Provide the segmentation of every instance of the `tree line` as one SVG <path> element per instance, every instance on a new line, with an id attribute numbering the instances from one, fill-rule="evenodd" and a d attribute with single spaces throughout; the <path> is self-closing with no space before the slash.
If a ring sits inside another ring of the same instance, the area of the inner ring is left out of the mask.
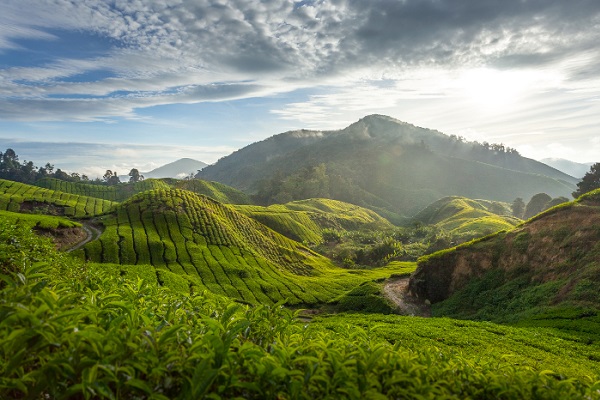
<path id="1" fill-rule="evenodd" d="M 112 185 L 122 183 L 116 171 L 107 170 L 101 179 L 99 178 L 91 179 L 86 175 L 75 172 L 68 173 L 59 168 L 55 169 L 54 165 L 47 163 L 41 167 L 35 166 L 33 162 L 25 160 L 20 162 L 19 157 L 13 149 L 9 148 L 4 152 L 0 152 L 0 179 L 4 179 L 19 182 L 30 184 L 44 178 L 53 178 L 70 182 L 83 182 L 91 184 Z M 144 178 L 137 169 L 133 168 L 129 173 L 129 182 L 134 183 L 143 180 Z"/>

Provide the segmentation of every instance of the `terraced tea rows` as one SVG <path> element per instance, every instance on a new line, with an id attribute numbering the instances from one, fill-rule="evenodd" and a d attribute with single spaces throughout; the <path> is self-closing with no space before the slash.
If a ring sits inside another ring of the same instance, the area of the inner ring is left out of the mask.
<path id="1" fill-rule="evenodd" d="M 171 187 L 179 189 L 186 190 L 199 194 L 205 195 L 224 204 L 252 204 L 251 199 L 244 193 L 231 187 L 218 182 L 208 181 L 198 179 L 188 180 L 169 180 L 164 181 L 171 183 Z"/>
<path id="2" fill-rule="evenodd" d="M 462 197 L 451 196 L 443 198 L 431 204 L 415 216 L 415 220 L 427 224 L 434 224 L 454 236 L 461 237 L 467 240 L 478 236 L 482 236 L 502 230 L 509 230 L 522 221 L 509 215 L 509 211 L 508 206 L 504 203 L 481 200 L 474 200 Z"/>
<path id="3" fill-rule="evenodd" d="M 62 217 L 51 216 L 39 214 L 28 214 L 5 211 L 0 211 L 0 218 L 9 222 L 9 223 L 21 225 L 31 228 L 51 229 L 66 228 L 80 227 L 81 224 Z"/>
<path id="4" fill-rule="evenodd" d="M 81 252 L 89 261 L 127 265 L 134 264 L 149 264 L 156 267 L 159 282 L 183 276 L 189 285 L 253 303 L 273 303 L 285 299 L 291 304 L 312 304 L 325 302 L 366 280 L 389 276 L 396 268 L 381 269 L 376 271 L 346 271 L 335 266 L 328 260 L 305 247 L 275 232 L 240 213 L 207 197 L 180 190 L 156 190 L 136 195 L 118 207 L 112 215 L 104 217 L 102 221 L 106 228 L 99 241 L 89 243 Z"/>
<path id="5" fill-rule="evenodd" d="M 116 205 L 116 203 L 98 198 L 78 195 L 42 188 L 35 186 L 0 179 L 0 210 L 5 210 L 13 212 L 32 212 L 48 214 L 62 215 L 70 217 L 80 218 L 98 215 L 108 212 Z"/>
<path id="6" fill-rule="evenodd" d="M 359 230 L 363 229 L 384 230 L 394 228 L 389 222 L 372 211 L 355 205 L 334 200 L 324 199 L 311 199 L 287 203 L 282 205 L 273 205 L 266 207 L 245 205 L 234 207 L 239 211 L 280 233 L 294 240 L 306 243 L 322 243 L 322 234 L 324 229 L 349 230 Z"/>
<path id="7" fill-rule="evenodd" d="M 45 178 L 36 182 L 35 185 L 41 187 L 57 191 L 78 195 L 98 198 L 115 202 L 120 202 L 125 200 L 137 193 L 154 189 L 167 189 L 171 187 L 162 180 L 152 179 L 145 180 L 138 182 L 107 186 L 103 185 L 89 184 L 78 182 L 69 182 L 52 178 Z"/>

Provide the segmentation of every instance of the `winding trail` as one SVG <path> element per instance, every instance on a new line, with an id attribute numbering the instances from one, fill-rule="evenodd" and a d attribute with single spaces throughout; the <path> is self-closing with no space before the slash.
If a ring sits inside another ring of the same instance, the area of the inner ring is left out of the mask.
<path id="1" fill-rule="evenodd" d="M 94 226 L 88 223 L 83 223 L 82 228 L 86 233 L 86 238 L 74 246 L 67 250 L 67 252 L 71 252 L 76 250 L 82 247 L 91 241 L 97 239 L 101 234 L 100 230 Z"/>
<path id="2" fill-rule="evenodd" d="M 430 307 L 429 305 L 409 295 L 408 290 L 409 277 L 392 279 L 385 282 L 383 290 L 385 296 L 397 306 L 403 315 L 429 317 L 431 316 Z"/>

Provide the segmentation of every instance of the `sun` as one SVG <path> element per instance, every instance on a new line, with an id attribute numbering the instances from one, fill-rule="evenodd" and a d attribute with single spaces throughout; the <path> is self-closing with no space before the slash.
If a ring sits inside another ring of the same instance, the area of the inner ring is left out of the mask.
<path id="1" fill-rule="evenodd" d="M 481 68 L 469 70 L 462 73 L 458 81 L 459 89 L 465 97 L 480 107 L 486 109 L 500 111 L 515 105 L 523 95 L 530 81 L 528 74 L 522 72 L 510 71 L 501 71 Z"/>

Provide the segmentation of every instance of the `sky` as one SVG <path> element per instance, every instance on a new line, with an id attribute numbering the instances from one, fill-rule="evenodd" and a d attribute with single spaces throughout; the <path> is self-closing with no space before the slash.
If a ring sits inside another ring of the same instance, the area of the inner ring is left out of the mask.
<path id="1" fill-rule="evenodd" d="M 40 166 L 48 162 L 66 171 L 101 176 L 108 168 L 125 175 L 132 167 L 144 171 L 187 156 L 210 164 L 237 149 L 282 132 L 301 128 L 323 130 L 340 129 L 369 114 L 383 114 L 419 126 L 490 143 L 503 143 L 532 158 L 558 157 L 580 162 L 600 161 L 600 0 L 324 0 L 304 1 L 265 0 L 1 0 L 0 5 L 0 151 L 12 147 L 21 158 Z"/>

